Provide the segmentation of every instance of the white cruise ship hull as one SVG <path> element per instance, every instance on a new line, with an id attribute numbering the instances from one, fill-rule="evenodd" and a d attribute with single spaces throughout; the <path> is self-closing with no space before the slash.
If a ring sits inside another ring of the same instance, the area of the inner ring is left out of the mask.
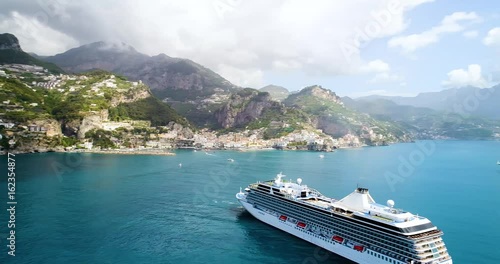
<path id="1" fill-rule="evenodd" d="M 287 221 L 283 221 L 279 219 L 279 216 L 258 209 L 253 206 L 240 197 L 237 197 L 239 201 L 246 210 L 256 218 L 263 222 L 296 236 L 320 247 L 357 263 L 364 264 L 385 264 L 390 263 L 405 264 L 407 263 L 385 256 L 381 256 L 377 252 L 373 252 L 369 249 L 366 249 L 361 252 L 354 249 L 348 245 L 335 242 L 330 238 L 321 236 L 309 231 L 304 228 L 299 227 L 294 223 Z M 438 264 L 452 264 L 452 260 L 446 260 L 448 261 L 441 262 Z"/>

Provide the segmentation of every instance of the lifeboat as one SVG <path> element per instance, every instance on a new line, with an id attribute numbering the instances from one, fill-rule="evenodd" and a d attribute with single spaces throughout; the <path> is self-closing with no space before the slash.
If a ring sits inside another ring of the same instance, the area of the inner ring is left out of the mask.
<path id="1" fill-rule="evenodd" d="M 279 218 L 279 220 L 284 221 L 288 220 L 287 219 L 287 216 L 283 215 L 282 214 Z"/>
<path id="2" fill-rule="evenodd" d="M 354 245 L 353 249 L 358 251 L 361 252 L 364 250 L 364 246 L 358 245 Z"/>
<path id="3" fill-rule="evenodd" d="M 305 228 L 306 226 L 306 224 L 302 222 L 298 222 L 297 225 L 297 226 L 301 228 Z"/>
<path id="4" fill-rule="evenodd" d="M 341 237 L 339 236 L 337 236 L 336 235 L 332 237 L 332 241 L 333 240 L 339 243 L 341 243 L 345 240 Z"/>

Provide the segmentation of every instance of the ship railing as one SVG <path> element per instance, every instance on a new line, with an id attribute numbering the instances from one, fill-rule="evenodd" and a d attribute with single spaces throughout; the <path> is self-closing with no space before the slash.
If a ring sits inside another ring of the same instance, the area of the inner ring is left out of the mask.
<path id="1" fill-rule="evenodd" d="M 297 201 L 308 205 L 308 206 L 312 206 L 316 208 L 324 210 L 328 210 L 328 207 L 324 207 L 316 205 L 317 204 L 310 203 L 306 201 L 307 197 L 306 199 L 296 199 Z M 287 195 L 284 196 L 287 197 Z M 293 198 L 295 198 L 294 196 Z"/>
<path id="2" fill-rule="evenodd" d="M 434 230 L 418 234 L 412 235 L 409 236 L 409 237 L 414 239 L 428 236 L 437 235 L 441 235 L 442 233 L 442 231 L 437 229 L 435 230 Z"/>
<path id="3" fill-rule="evenodd" d="M 435 259 L 434 255 L 437 254 L 440 256 L 444 256 L 448 255 L 449 256 L 447 251 L 445 250 L 446 251 L 431 252 L 419 255 L 420 259 L 420 261 L 433 260 Z"/>
<path id="4" fill-rule="evenodd" d="M 415 246 L 415 248 L 419 248 L 424 247 L 430 243 L 435 243 L 433 244 L 439 245 L 443 244 L 444 246 L 444 243 L 441 238 L 442 237 L 432 237 L 434 238 L 427 239 L 420 241 L 419 241 L 414 244 Z"/>
<path id="5" fill-rule="evenodd" d="M 250 188 L 255 189 L 257 188 L 259 184 L 257 183 L 252 183 L 254 184 L 250 184 Z"/>
<path id="6" fill-rule="evenodd" d="M 319 191 L 313 188 L 309 188 L 310 192 L 311 193 L 319 197 L 324 197 Z"/>
<path id="7" fill-rule="evenodd" d="M 426 257 L 423 259 L 431 258 L 435 258 L 433 257 L 435 254 L 439 254 L 439 255 L 443 254 L 448 251 L 447 250 L 446 247 L 441 247 L 436 249 L 438 250 L 435 252 L 432 251 L 432 249 L 427 250 L 424 252 L 419 253 L 419 256 Z"/>
<path id="8" fill-rule="evenodd" d="M 364 241 L 367 245 L 366 247 L 372 250 L 382 254 L 396 258 L 399 256 L 403 258 L 409 258 L 416 259 L 418 253 L 415 251 L 413 251 L 411 247 L 405 247 L 405 250 L 409 251 L 405 253 L 398 252 L 403 249 L 399 248 L 389 244 L 391 243 L 385 239 L 381 238 L 381 241 L 374 242 L 372 241 Z M 337 231 L 336 234 L 343 237 L 347 240 L 354 241 L 359 240 L 352 237 L 347 233 L 342 231 Z M 384 245 L 382 246 L 375 243 L 380 243 Z M 401 261 L 405 261 L 402 258 Z"/>
<path id="9" fill-rule="evenodd" d="M 412 260 L 417 261 L 417 259 L 411 258 L 407 256 L 403 255 L 399 253 L 394 252 L 390 250 L 383 249 L 376 246 L 368 246 L 369 249 L 378 253 L 397 259 L 401 261 L 410 261 Z"/>

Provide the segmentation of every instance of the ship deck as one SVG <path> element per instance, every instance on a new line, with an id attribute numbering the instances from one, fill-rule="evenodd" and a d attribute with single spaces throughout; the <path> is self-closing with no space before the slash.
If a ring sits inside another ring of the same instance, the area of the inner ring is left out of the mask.
<path id="1" fill-rule="evenodd" d="M 330 206 L 331 208 L 331 202 L 323 201 L 324 200 L 314 199 L 309 198 L 307 199 L 300 199 L 303 201 L 310 204 L 321 207 L 325 209 L 329 209 Z"/>

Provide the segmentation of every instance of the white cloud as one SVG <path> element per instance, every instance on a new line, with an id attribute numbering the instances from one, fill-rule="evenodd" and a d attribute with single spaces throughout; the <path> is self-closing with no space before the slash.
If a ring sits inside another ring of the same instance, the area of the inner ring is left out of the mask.
<path id="1" fill-rule="evenodd" d="M 500 46 L 500 27 L 497 27 L 490 30 L 489 31 L 487 35 L 483 40 L 483 43 L 488 46 Z"/>
<path id="2" fill-rule="evenodd" d="M 385 62 L 379 59 L 368 62 L 368 63 L 365 64 L 360 66 L 360 72 L 365 73 L 377 73 L 386 72 L 390 71 L 390 65 Z"/>
<path id="3" fill-rule="evenodd" d="M 438 42 L 443 34 L 460 32 L 464 30 L 466 22 L 478 22 L 482 19 L 474 12 L 456 12 L 445 17 L 444 17 L 440 24 L 428 30 L 418 34 L 413 34 L 405 36 L 392 37 L 388 42 L 388 46 L 392 48 L 399 48 L 403 54 L 410 54 L 421 48 L 425 47 L 431 44 Z"/>
<path id="4" fill-rule="evenodd" d="M 69 47 L 101 40 L 118 40 L 131 45 L 139 51 L 152 55 L 164 53 L 170 56 L 188 58 L 214 70 L 239 85 L 254 83 L 263 72 L 303 71 L 307 74 L 321 74 L 331 76 L 358 73 L 362 62 L 360 51 L 370 40 L 399 34 L 407 25 L 406 15 L 409 10 L 430 0 L 368 0 L 346 1 L 317 0 L 313 3 L 293 0 L 271 1 L 200 0 L 164 1 L 144 0 L 139 3 L 135 0 L 124 0 L 117 4 L 115 0 L 101 0 L 65 1 L 59 0 L 54 3 L 64 16 L 49 16 L 49 20 L 27 35 L 36 36 L 30 41 L 23 41 L 24 48 L 44 54 L 59 52 Z M 37 7 L 42 1 L 25 1 L 3 0 L 8 3 L 0 9 L 0 14 L 16 10 L 24 17 L 31 19 L 42 8 Z M 346 43 L 352 45 L 359 33 L 370 35 L 368 41 L 363 41 L 363 46 L 354 48 L 354 53 L 347 59 L 339 44 Z M 9 24 L 1 28 L 5 31 L 14 31 Z"/>
<path id="5" fill-rule="evenodd" d="M 463 33 L 463 36 L 470 39 L 476 38 L 478 35 L 479 34 L 478 31 L 467 31 Z"/>
<path id="6" fill-rule="evenodd" d="M 470 64 L 467 69 L 457 69 L 450 71 L 447 75 L 448 79 L 442 82 L 443 86 L 451 88 L 456 88 L 468 86 L 472 86 L 480 88 L 485 88 L 489 86 L 487 80 L 483 77 L 482 73 L 481 66 L 477 64 Z"/>
<path id="7" fill-rule="evenodd" d="M 229 65 L 221 64 L 218 68 L 214 70 L 220 73 L 221 75 L 232 83 L 237 84 L 243 87 L 260 87 L 264 86 L 263 79 L 263 72 L 260 70 L 255 68 L 253 69 L 247 69 L 243 70 Z"/>
<path id="8" fill-rule="evenodd" d="M 71 37 L 46 25 L 39 22 L 36 18 L 25 16 L 17 12 L 11 12 L 8 17 L 0 17 L 0 32 L 6 32 L 14 34 L 19 40 L 21 46 L 24 51 L 34 52 L 40 55 L 51 55 L 57 53 L 63 52 L 79 44 L 78 41 Z"/>
<path id="9" fill-rule="evenodd" d="M 381 83 L 400 82 L 404 80 L 403 77 L 393 73 L 391 73 L 391 69 L 388 63 L 384 62 L 383 60 L 377 59 L 364 64 L 359 67 L 359 73 L 375 73 L 374 77 L 367 81 L 367 83 L 372 84 Z"/>

